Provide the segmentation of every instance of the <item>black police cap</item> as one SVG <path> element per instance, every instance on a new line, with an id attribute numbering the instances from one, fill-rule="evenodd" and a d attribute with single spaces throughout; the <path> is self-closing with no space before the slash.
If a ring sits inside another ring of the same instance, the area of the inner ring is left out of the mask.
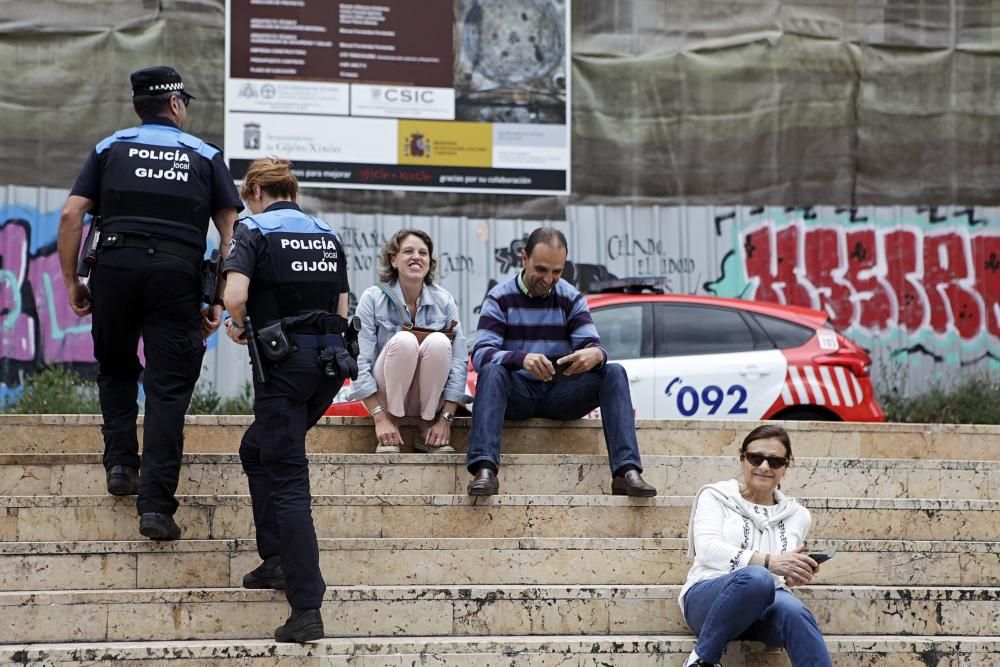
<path id="1" fill-rule="evenodd" d="M 181 93 L 194 100 L 194 97 L 185 91 L 183 82 L 179 73 L 171 67 L 165 66 L 155 66 L 133 72 L 130 77 L 133 96 L 154 95 L 166 93 Z"/>

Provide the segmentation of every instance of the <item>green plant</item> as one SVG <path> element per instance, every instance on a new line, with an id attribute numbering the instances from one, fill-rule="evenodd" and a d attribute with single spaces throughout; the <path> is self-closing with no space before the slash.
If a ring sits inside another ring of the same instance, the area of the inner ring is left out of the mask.
<path id="1" fill-rule="evenodd" d="M 230 398 L 224 399 L 219 407 L 219 414 L 253 414 L 253 389 L 250 382 L 245 382 L 240 395 Z"/>
<path id="2" fill-rule="evenodd" d="M 21 397 L 15 402 L 3 405 L 5 411 L 17 414 L 100 414 L 100 408 L 96 385 L 83 379 L 78 373 L 66 367 L 58 366 L 42 366 L 38 370 L 24 377 Z"/>
<path id="3" fill-rule="evenodd" d="M 890 389 L 880 394 L 879 400 L 890 422 L 924 423 L 1000 424 L 1000 378 L 983 373 L 966 377 L 951 385 L 938 382 L 930 385 L 927 391 L 915 396 L 905 396 L 898 383 L 889 384 Z"/>
<path id="4" fill-rule="evenodd" d="M 252 414 L 253 400 L 253 391 L 250 383 L 246 381 L 238 397 L 222 398 L 210 382 L 196 386 L 188 410 L 188 414 Z"/>

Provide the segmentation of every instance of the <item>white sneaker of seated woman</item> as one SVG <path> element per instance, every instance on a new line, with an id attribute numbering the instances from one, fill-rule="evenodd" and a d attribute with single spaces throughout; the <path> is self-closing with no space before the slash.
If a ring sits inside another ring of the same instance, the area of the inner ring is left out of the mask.
<path id="1" fill-rule="evenodd" d="M 688 658 L 682 667 L 721 667 L 720 663 L 710 663 L 699 658 L 695 651 L 692 651 Z"/>
<path id="2" fill-rule="evenodd" d="M 446 444 L 436 447 L 428 445 L 425 441 L 424 438 L 418 435 L 414 441 L 414 450 L 427 453 L 454 453 L 455 451 L 453 447 L 448 444 Z"/>
<path id="3" fill-rule="evenodd" d="M 376 448 L 375 453 L 379 454 L 400 453 L 400 448 L 398 445 L 390 444 L 378 444 Z"/>

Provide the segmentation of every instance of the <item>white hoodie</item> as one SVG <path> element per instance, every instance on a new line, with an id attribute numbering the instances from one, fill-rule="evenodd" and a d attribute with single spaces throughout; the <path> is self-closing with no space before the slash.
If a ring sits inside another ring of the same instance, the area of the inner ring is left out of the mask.
<path id="1" fill-rule="evenodd" d="M 733 479 L 703 486 L 696 494 L 689 524 L 688 538 L 689 544 L 688 554 L 694 561 L 678 599 L 683 614 L 683 598 L 688 589 L 698 582 L 727 574 L 747 566 L 755 552 L 775 554 L 791 551 L 803 544 L 811 524 L 811 517 L 807 509 L 777 490 L 774 495 L 776 504 L 772 506 L 756 505 L 741 497 L 739 483 Z M 776 587 L 786 588 L 783 576 L 774 575 Z"/>

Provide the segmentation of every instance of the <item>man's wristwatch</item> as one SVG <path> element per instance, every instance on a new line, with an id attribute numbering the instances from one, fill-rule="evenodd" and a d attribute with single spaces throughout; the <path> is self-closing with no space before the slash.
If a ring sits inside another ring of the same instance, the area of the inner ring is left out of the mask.
<path id="1" fill-rule="evenodd" d="M 454 413 L 446 411 L 442 411 L 439 416 L 449 423 L 452 423 L 455 417 Z"/>

